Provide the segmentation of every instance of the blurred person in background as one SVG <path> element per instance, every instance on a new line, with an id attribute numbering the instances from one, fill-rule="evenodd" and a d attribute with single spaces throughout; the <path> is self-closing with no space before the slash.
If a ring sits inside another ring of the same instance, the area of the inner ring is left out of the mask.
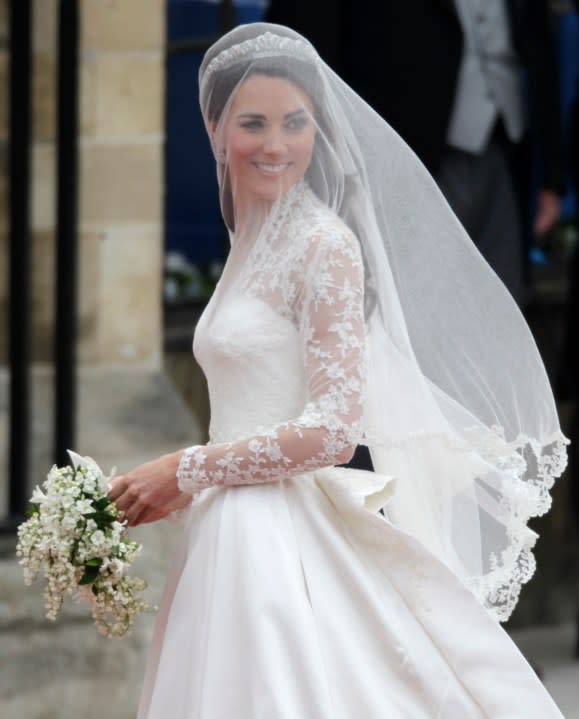
<path id="1" fill-rule="evenodd" d="M 314 4 L 300 0 L 272 0 L 265 19 L 291 26 L 314 42 L 323 58 L 375 109 L 401 134 L 430 170 L 473 241 L 519 303 L 524 299 L 526 257 L 531 234 L 540 235 L 549 230 L 559 217 L 559 198 L 564 189 L 558 90 L 547 0 L 414 0 L 355 3 L 351 0 L 319 0 Z M 531 181 L 531 133 L 538 149 L 539 189 L 534 220 L 528 219 Z"/>

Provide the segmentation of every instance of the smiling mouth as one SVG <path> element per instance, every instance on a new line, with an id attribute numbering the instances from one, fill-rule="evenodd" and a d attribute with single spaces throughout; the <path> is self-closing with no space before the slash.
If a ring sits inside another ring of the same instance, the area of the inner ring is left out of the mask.
<path id="1" fill-rule="evenodd" d="M 263 173 L 272 176 L 276 176 L 281 174 L 290 167 L 291 163 L 276 164 L 258 163 L 254 163 L 254 166 Z"/>

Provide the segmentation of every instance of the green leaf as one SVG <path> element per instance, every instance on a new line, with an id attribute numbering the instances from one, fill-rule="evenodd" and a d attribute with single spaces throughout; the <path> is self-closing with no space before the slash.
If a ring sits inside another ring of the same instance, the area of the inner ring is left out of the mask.
<path id="1" fill-rule="evenodd" d="M 31 517 L 37 514 L 39 514 L 39 507 L 35 506 L 32 506 L 25 511 L 26 516 Z"/>
<path id="2" fill-rule="evenodd" d="M 102 566 L 103 562 L 103 558 L 92 558 L 85 563 L 85 567 L 98 567 Z"/>
<path id="3" fill-rule="evenodd" d="M 110 498 L 107 496 L 105 496 L 94 502 L 93 505 L 97 510 L 104 510 L 111 502 Z"/>
<path id="4" fill-rule="evenodd" d="M 93 583 L 97 577 L 99 573 L 99 567 L 87 566 L 85 564 L 85 571 L 82 577 L 79 582 L 79 585 L 85 585 Z"/>
<path id="5" fill-rule="evenodd" d="M 115 520 L 114 516 L 106 512 L 97 512 L 92 515 L 99 529 L 104 530 Z M 91 516 L 89 515 L 85 515 L 86 517 Z"/>
<path id="6" fill-rule="evenodd" d="M 76 559 L 76 553 L 78 549 L 79 544 L 79 540 L 78 539 L 74 541 L 72 549 L 71 558 L 72 563 L 74 564 Z"/>
<path id="7" fill-rule="evenodd" d="M 108 512 L 100 510 L 82 515 L 87 519 L 94 519 L 97 524 L 109 524 L 117 518 Z M 102 526 L 98 528 L 102 528 Z"/>

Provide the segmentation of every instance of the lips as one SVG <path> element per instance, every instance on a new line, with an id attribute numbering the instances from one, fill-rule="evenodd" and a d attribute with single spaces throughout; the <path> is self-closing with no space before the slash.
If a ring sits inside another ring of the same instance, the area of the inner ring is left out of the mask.
<path id="1" fill-rule="evenodd" d="M 290 167 L 291 163 L 270 164 L 268 163 L 254 163 L 254 166 L 261 172 L 270 176 L 277 176 L 281 174 Z"/>

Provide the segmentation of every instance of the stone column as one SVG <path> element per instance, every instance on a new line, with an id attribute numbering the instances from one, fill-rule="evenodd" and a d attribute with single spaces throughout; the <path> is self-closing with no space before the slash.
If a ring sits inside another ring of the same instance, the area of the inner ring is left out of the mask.
<path id="1" fill-rule="evenodd" d="M 80 166 L 81 190 L 80 200 L 81 244 L 81 358 L 86 363 L 118 363 L 159 368 L 160 363 L 162 259 L 162 186 L 163 176 L 165 3 L 160 0 L 82 0 L 81 129 Z"/>

